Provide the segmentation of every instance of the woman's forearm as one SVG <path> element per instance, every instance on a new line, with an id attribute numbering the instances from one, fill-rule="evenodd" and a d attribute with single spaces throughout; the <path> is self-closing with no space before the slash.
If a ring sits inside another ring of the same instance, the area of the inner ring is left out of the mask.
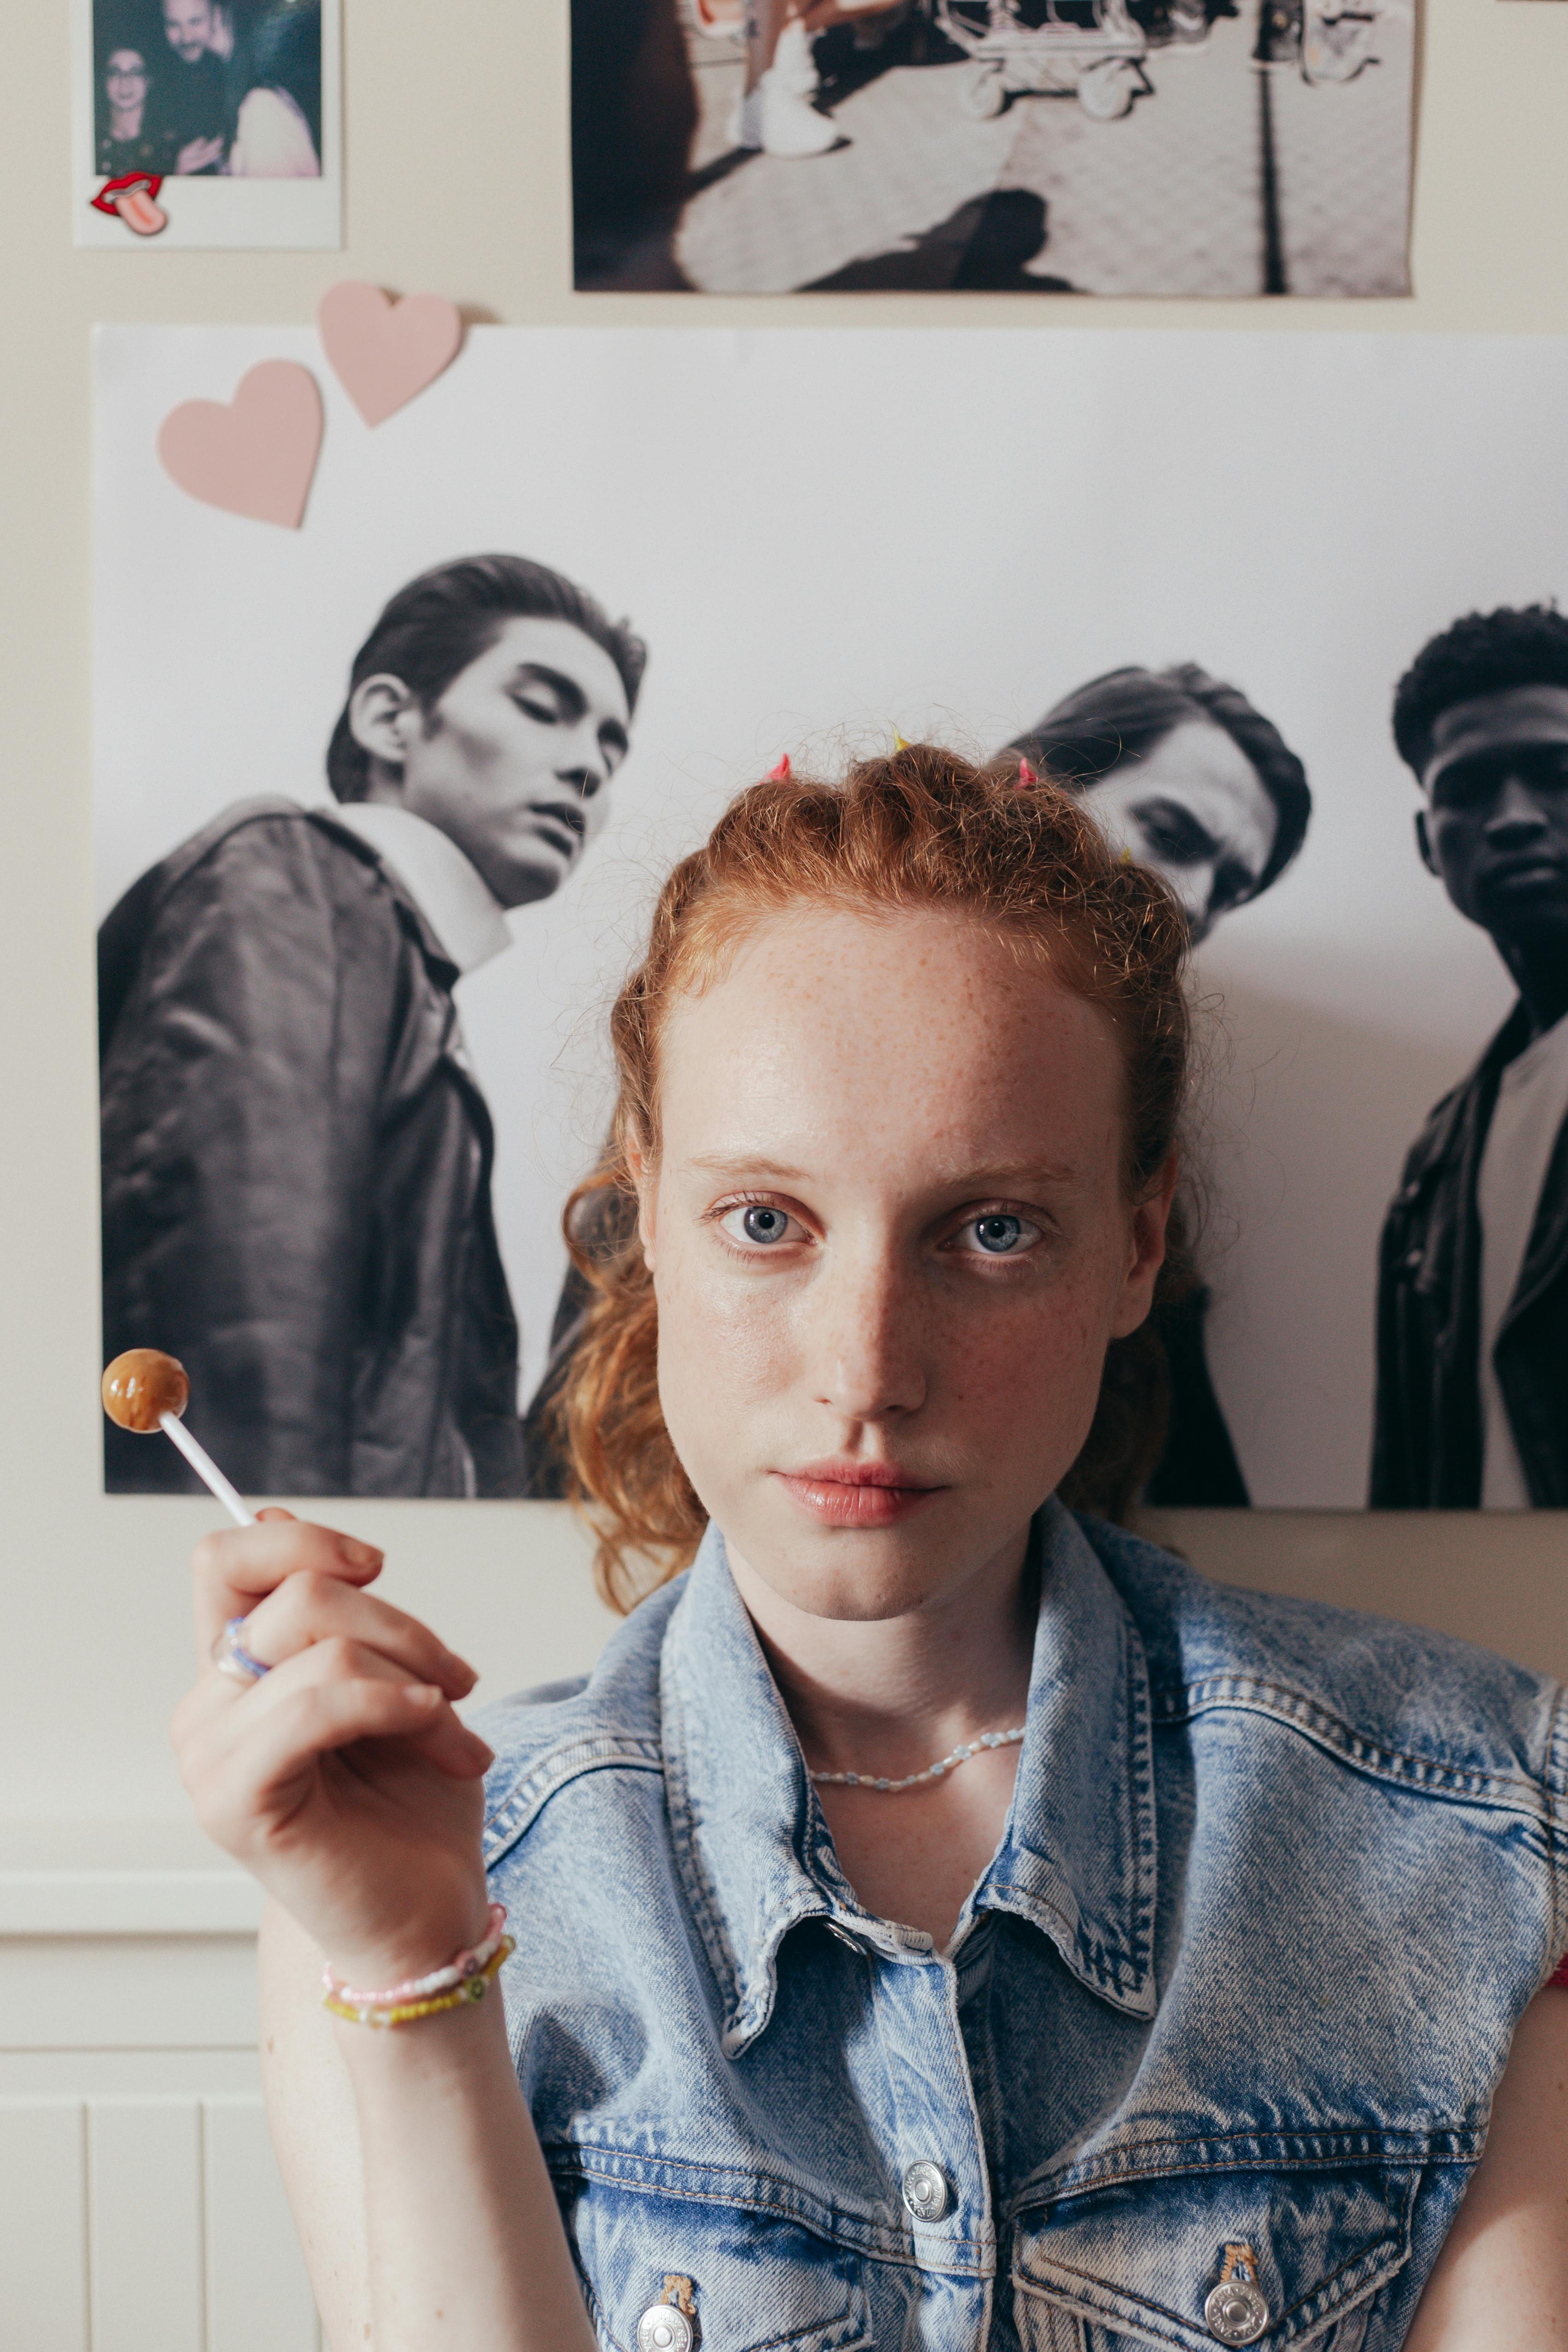
<path id="1" fill-rule="evenodd" d="M 548 2171 L 510 2058 L 501 1999 L 493 1993 L 480 2003 L 391 2031 L 345 2023 L 336 2029 L 358 2108 L 374 2352 L 434 2352 L 483 2345 L 486 2352 L 595 2352 L 595 2342 Z"/>

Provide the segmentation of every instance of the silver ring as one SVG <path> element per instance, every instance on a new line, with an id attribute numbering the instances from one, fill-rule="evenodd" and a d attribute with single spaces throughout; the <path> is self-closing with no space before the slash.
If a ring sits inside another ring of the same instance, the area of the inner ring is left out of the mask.
<path id="1" fill-rule="evenodd" d="M 242 1644 L 240 1638 L 247 1620 L 241 1616 L 229 1621 L 213 1644 L 211 1654 L 213 1662 L 218 1672 L 244 1685 L 257 1681 L 271 1670 L 268 1665 L 254 1657 Z"/>

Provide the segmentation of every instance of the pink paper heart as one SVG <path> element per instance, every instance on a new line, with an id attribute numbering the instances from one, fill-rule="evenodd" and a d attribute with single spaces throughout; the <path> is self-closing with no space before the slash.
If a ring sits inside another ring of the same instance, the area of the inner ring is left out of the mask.
<path id="1" fill-rule="evenodd" d="M 395 300 L 367 282 L 343 281 L 327 289 L 318 309 L 318 328 L 330 362 L 367 425 L 374 426 L 412 400 L 445 370 L 460 348 L 464 325 L 456 305 L 435 294 L 417 294 Z"/>
<path id="2" fill-rule="evenodd" d="M 255 365 L 242 379 L 230 404 L 195 399 L 174 409 L 164 420 L 156 440 L 159 458 L 174 482 L 190 496 L 226 510 L 296 530 L 301 521 L 322 435 L 322 406 L 319 389 L 310 371 L 296 362 L 274 360 Z"/>

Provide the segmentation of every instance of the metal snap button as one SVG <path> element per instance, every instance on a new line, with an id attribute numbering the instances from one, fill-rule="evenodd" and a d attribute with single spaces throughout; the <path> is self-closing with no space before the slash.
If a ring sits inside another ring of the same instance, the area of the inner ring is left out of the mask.
<path id="1" fill-rule="evenodd" d="M 658 2303 L 645 2311 L 637 2323 L 637 2338 L 638 2352 L 692 2352 L 696 2334 L 690 2320 L 675 2304 Z"/>
<path id="2" fill-rule="evenodd" d="M 948 2181 L 941 2167 L 931 2160 L 921 2159 L 911 2163 L 903 2173 L 901 2187 L 902 2199 L 911 2216 L 919 2222 L 941 2221 L 948 2213 L 952 2201 Z"/>
<path id="3" fill-rule="evenodd" d="M 1268 2303 L 1258 2286 L 1248 2279 L 1234 2276 L 1216 2284 L 1207 2295 L 1204 2308 L 1205 2322 L 1215 2339 L 1226 2346 L 1246 2346 L 1254 2343 L 1266 2330 L 1271 2318 Z"/>

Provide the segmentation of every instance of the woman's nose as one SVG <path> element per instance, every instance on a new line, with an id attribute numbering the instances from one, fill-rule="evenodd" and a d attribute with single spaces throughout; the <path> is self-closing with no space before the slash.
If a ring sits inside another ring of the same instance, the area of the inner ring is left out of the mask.
<path id="1" fill-rule="evenodd" d="M 925 1306 L 911 1275 L 895 1263 L 881 1258 L 859 1266 L 829 1265 L 817 1289 L 818 1328 L 816 1335 L 818 1399 L 847 1419 L 871 1423 L 914 1412 L 925 1402 L 928 1389 Z"/>

